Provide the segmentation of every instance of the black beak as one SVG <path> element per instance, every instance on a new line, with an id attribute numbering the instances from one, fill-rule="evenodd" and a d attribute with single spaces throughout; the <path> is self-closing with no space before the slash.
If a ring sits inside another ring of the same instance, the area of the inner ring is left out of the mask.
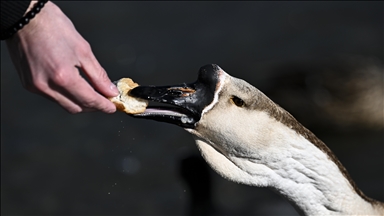
<path id="1" fill-rule="evenodd" d="M 194 128 L 197 122 L 200 120 L 202 112 L 208 105 L 212 103 L 215 93 L 217 84 L 219 81 L 219 72 L 220 68 L 216 65 L 212 64 L 201 67 L 199 71 L 198 79 L 196 82 L 188 84 L 184 83 L 179 85 L 161 86 L 139 86 L 130 91 L 130 95 L 151 101 L 172 105 L 175 105 L 172 107 L 161 106 L 153 107 L 149 106 L 144 113 L 132 115 L 133 117 L 151 119 L 153 120 L 175 124 L 185 128 Z"/>

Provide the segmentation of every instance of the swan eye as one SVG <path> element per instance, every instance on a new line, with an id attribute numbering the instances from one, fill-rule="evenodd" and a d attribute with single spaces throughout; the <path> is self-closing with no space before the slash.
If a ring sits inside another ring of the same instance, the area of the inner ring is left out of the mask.
<path id="1" fill-rule="evenodd" d="M 232 103 L 239 107 L 243 107 L 245 104 L 245 102 L 241 99 L 235 96 L 232 96 L 230 100 L 231 100 Z"/>

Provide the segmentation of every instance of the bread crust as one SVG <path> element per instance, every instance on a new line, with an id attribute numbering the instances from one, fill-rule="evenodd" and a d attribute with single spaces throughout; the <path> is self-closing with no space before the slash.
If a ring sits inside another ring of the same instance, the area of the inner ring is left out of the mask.
<path id="1" fill-rule="evenodd" d="M 115 82 L 118 90 L 119 90 L 119 95 L 108 99 L 113 102 L 118 110 L 124 112 L 128 114 L 136 114 L 143 113 L 148 105 L 148 101 L 143 99 L 133 97 L 129 95 L 130 90 L 131 90 L 139 85 L 129 78 L 123 78 Z"/>

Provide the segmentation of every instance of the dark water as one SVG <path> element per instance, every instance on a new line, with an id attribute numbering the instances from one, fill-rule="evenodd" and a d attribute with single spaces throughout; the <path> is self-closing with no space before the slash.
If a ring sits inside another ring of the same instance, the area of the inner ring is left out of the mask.
<path id="1" fill-rule="evenodd" d="M 319 136 L 338 156 L 358 185 L 368 196 L 383 201 L 384 164 L 383 130 L 356 125 L 326 127 L 319 117 L 312 114 L 310 97 L 305 96 L 308 91 L 296 82 L 281 82 L 283 76 L 301 70 L 298 81 L 309 74 L 321 74 L 339 59 L 351 58 L 368 59 L 378 65 L 382 74 L 383 54 L 383 2 L 127 2 L 121 1 L 99 2 L 56 2 L 71 19 L 80 33 L 89 41 L 96 56 L 113 81 L 127 76 L 144 85 L 161 85 L 195 81 L 198 68 L 208 63 L 216 63 L 231 75 L 241 78 L 256 86 L 292 113 Z M 7 215 L 181 215 L 190 213 L 224 215 L 297 214 L 289 203 L 270 190 L 235 184 L 219 177 L 202 162 L 191 136 L 181 128 L 163 123 L 134 119 L 120 113 L 110 115 L 99 113 L 70 115 L 55 104 L 23 89 L 8 55 L 4 41 L 1 45 L 1 214 Z M 205 202 L 192 201 L 194 197 Z"/>

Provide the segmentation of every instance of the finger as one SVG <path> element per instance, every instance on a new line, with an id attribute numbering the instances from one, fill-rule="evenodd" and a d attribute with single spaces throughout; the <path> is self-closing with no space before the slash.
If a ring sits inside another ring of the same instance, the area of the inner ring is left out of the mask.
<path id="1" fill-rule="evenodd" d="M 84 109 L 87 108 L 87 110 L 91 109 L 95 109 L 107 113 L 112 113 L 116 111 L 116 106 L 109 100 L 95 91 L 89 84 L 89 83 L 79 75 L 76 75 L 71 81 L 66 84 L 69 86 L 58 86 L 61 88 L 60 92 L 65 95 L 72 100 L 76 104 Z"/>
<path id="2" fill-rule="evenodd" d="M 67 111 L 72 114 L 74 114 L 82 112 L 95 112 L 99 110 L 92 108 L 82 107 L 75 102 L 70 99 L 66 94 L 61 93 L 62 90 L 57 90 L 62 88 L 60 88 L 56 86 L 51 89 L 56 89 L 45 93 L 37 91 L 34 93 L 36 93 L 54 102 L 57 102 L 61 106 Z"/>
<path id="3" fill-rule="evenodd" d="M 80 63 L 83 70 L 85 74 L 92 84 L 97 91 L 106 96 L 109 97 L 118 96 L 119 92 L 114 84 L 112 83 L 103 67 L 100 65 L 96 58 L 90 50 L 87 57 L 81 59 Z"/>
<path id="4" fill-rule="evenodd" d="M 70 113 L 74 114 L 79 113 L 83 111 L 83 108 L 69 98 L 65 95 L 60 92 L 62 91 L 57 89 L 59 89 L 54 83 L 53 85 L 51 84 L 44 92 L 40 91 L 37 91 L 38 94 L 51 100 L 58 103 L 62 107 L 67 111 Z"/>

